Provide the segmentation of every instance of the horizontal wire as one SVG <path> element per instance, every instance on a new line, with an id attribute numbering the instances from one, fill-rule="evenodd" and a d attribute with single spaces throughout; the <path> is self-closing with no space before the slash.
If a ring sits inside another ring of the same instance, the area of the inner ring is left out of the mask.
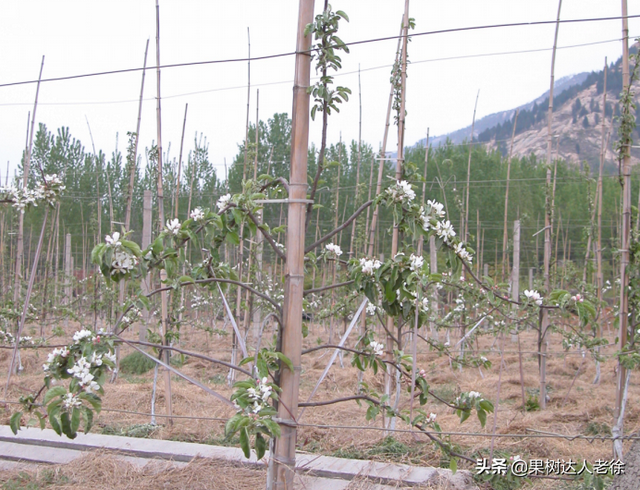
<path id="1" fill-rule="evenodd" d="M 537 48 L 533 49 L 472 54 L 412 61 L 409 63 L 413 65 L 427 63 L 468 59 L 487 57 L 543 52 L 552 50 L 554 48 Z M 127 99 L 115 101 L 57 102 L 42 102 L 38 105 L 49 106 L 95 105 L 138 103 L 140 99 Z M 247 85 L 240 85 L 190 92 L 168 95 L 164 95 L 162 99 L 170 99 L 202 94 L 233 90 L 246 89 Z M 613 39 L 563 46 L 559 46 L 555 49 L 571 49 L 589 46 L 619 42 L 623 40 L 622 38 Z M 261 87 L 294 83 L 293 80 L 281 80 L 283 81 L 256 83 L 253 84 L 254 87 Z M 360 72 L 376 71 L 381 69 L 392 68 L 394 64 L 387 64 L 361 69 Z M 13 102 L 9 103 L 0 103 L 0 106 L 29 106 L 33 104 L 32 102 Z M 357 74 L 358 70 L 335 73 L 333 77 L 342 77 Z M 142 99 L 147 102 L 155 101 L 155 96 Z M 320 76 L 312 76 L 310 80 L 320 80 Z M 495 143 L 509 141 L 508 138 L 501 140 L 496 140 Z M 639 36 L 629 36 L 634 38 Z"/>
<path id="2" fill-rule="evenodd" d="M 294 51 L 290 52 L 253 57 L 178 63 L 147 67 L 140 67 L 66 76 L 5 83 L 0 84 L 0 88 L 12 86 L 59 81 L 107 75 L 135 72 L 145 70 L 175 68 L 189 66 L 193 66 L 251 61 L 258 61 L 291 56 L 299 53 Z M 595 22 L 619 20 L 624 16 L 616 16 L 612 17 L 605 17 L 525 22 L 494 24 L 453 28 L 407 34 L 369 39 L 344 43 L 347 47 L 383 41 L 395 40 L 406 37 L 416 37 L 449 33 L 512 27 L 525 27 L 556 24 Z M 640 15 L 627 15 L 626 19 L 638 18 Z M 314 52 L 314 49 L 299 52 Z"/>
<path id="3" fill-rule="evenodd" d="M 596 435 L 574 434 L 568 435 L 553 433 L 531 433 L 527 434 L 513 433 L 495 433 L 497 434 L 473 432 L 441 431 L 433 434 L 442 435 L 468 437 L 513 438 L 544 438 L 563 439 L 571 441 L 578 439 L 584 439 L 591 443 L 595 441 L 624 440 L 640 440 L 640 435 L 612 436 Z M 324 429 L 357 430 L 365 430 L 380 431 L 400 433 L 425 434 L 421 431 L 409 429 L 388 428 L 371 426 L 362 426 L 298 423 L 297 427 L 304 427 Z M 157 414 L 127 410 L 103 408 L 101 411 L 162 418 L 169 418 L 193 420 L 214 421 L 226 422 L 228 419 L 215 417 L 211 417 Z M 0 404 L 4 403 L 11 404 L 22 405 L 18 402 L 3 400 Z"/>

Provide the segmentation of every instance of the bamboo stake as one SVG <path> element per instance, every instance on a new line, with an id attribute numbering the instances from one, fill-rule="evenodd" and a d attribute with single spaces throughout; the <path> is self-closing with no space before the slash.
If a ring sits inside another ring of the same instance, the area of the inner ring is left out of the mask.
<path id="1" fill-rule="evenodd" d="M 555 60 L 561 8 L 562 0 L 559 0 L 557 18 L 552 55 L 547 130 L 547 198 L 545 214 L 544 281 L 545 290 L 547 294 L 550 292 L 550 284 L 549 269 L 551 254 L 551 231 L 553 212 L 553 206 L 550 202 L 550 197 L 548 193 L 551 183 L 551 167 L 553 106 L 554 76 Z M 539 404 L 542 411 L 546 408 L 546 353 L 547 349 L 546 336 L 549 325 L 549 312 L 546 308 L 541 310 L 540 329 L 540 343 L 539 347 L 540 353 L 540 385 Z"/>
<path id="2" fill-rule="evenodd" d="M 478 90 L 474 108 L 470 140 L 469 145 L 469 151 L 467 172 L 466 195 L 465 214 L 464 229 L 464 233 L 463 235 L 465 244 L 468 243 L 469 232 L 468 228 L 469 210 L 469 191 L 470 183 L 471 161 L 473 142 L 475 122 L 478 98 L 479 98 L 479 90 Z M 462 273 L 464 278 L 464 268 Z"/>
<path id="3" fill-rule="evenodd" d="M 336 187 L 335 213 L 334 216 L 334 229 L 338 228 L 339 210 L 340 181 L 342 162 L 341 163 L 342 154 L 342 136 L 340 132 L 340 137 L 338 151 L 338 171 Z M 329 332 L 329 344 L 331 344 L 332 340 L 334 321 L 334 315 L 331 313 Z M 332 283 L 335 284 L 336 280 L 337 267 L 338 261 L 334 261 L 332 268 Z M 335 289 L 332 289 L 331 294 L 331 311 L 333 311 L 335 304 Z M 339 239 L 337 243 L 340 243 Z"/>
<path id="4" fill-rule="evenodd" d="M 158 169 L 157 192 L 158 213 L 161 230 L 164 226 L 165 219 L 164 210 L 162 159 L 161 118 L 161 87 L 160 54 L 160 26 L 159 5 L 158 0 L 156 0 L 156 63 L 157 85 L 157 161 Z M 162 343 L 167 346 L 167 340 L 166 336 L 168 329 L 168 296 L 167 291 L 161 291 L 161 311 L 162 317 L 161 321 L 162 329 L 161 333 L 162 337 Z M 170 371 L 165 369 L 164 374 L 165 386 L 166 412 L 169 417 L 168 421 L 169 425 L 173 425 L 172 412 L 172 397 Z M 169 355 L 169 350 L 163 352 L 165 364 L 169 365 L 170 360 Z M 163 268 L 161 271 L 161 280 L 164 281 L 167 277 L 166 272 Z"/>
<path id="5" fill-rule="evenodd" d="M 596 287 L 598 300 L 602 302 L 602 291 L 604 284 L 602 265 L 602 215 L 603 183 L 602 179 L 606 148 L 605 141 L 606 109 L 607 81 L 607 74 L 608 68 L 607 59 L 605 56 L 604 71 L 604 84 L 602 114 L 601 147 L 599 173 L 596 193 L 597 205 L 597 240 L 595 256 L 596 258 Z M 593 384 L 599 384 L 600 380 L 600 362 L 596 360 L 596 373 Z M 598 323 L 596 336 L 602 337 L 602 327 L 600 321 Z M 599 348 L 596 348 L 596 352 L 599 353 Z"/>
<path id="6" fill-rule="evenodd" d="M 518 116 L 519 114 L 519 109 L 517 109 L 515 114 L 512 135 L 510 146 L 510 149 L 507 161 L 507 171 L 505 197 L 504 217 L 503 234 L 503 263 L 502 267 L 503 271 L 503 279 L 504 277 L 504 272 L 508 267 L 508 227 L 507 223 L 510 177 L 512 155 L 516 130 Z"/>
<path id="7" fill-rule="evenodd" d="M 311 47 L 311 36 L 305 36 L 304 32 L 307 25 L 313 21 L 314 0 L 300 0 L 295 61 L 294 95 L 292 117 L 290 183 L 290 200 L 288 204 L 288 220 L 286 246 L 287 256 L 285 276 L 282 340 L 281 352 L 291 360 L 293 371 L 282 365 L 280 373 L 280 385 L 282 391 L 278 405 L 278 418 L 280 419 L 281 435 L 275 442 L 273 461 L 277 465 L 269 476 L 268 486 L 277 490 L 292 489 L 295 472 L 296 428 L 295 422 L 298 412 L 298 397 L 301 367 L 302 329 L 302 307 L 304 280 L 305 218 L 306 206 L 304 202 L 307 196 L 307 158 L 309 131 L 309 95 L 306 90 L 310 83 L 310 58 L 307 53 Z"/>
<path id="8" fill-rule="evenodd" d="M 257 180 L 258 157 L 259 139 L 259 89 L 257 90 L 256 107 L 255 143 L 254 165 L 253 172 L 253 181 Z M 247 306 L 247 312 L 244 317 L 244 325 L 245 337 L 248 331 L 250 322 L 252 317 L 251 313 L 252 307 L 252 297 L 251 292 L 246 290 L 245 303 Z M 249 259 L 247 273 L 247 283 L 251 282 L 251 273 L 255 248 L 251 240 L 249 251 Z M 262 233 L 256 232 L 256 241 L 258 237 L 262 237 Z M 257 218 L 260 223 L 261 216 L 261 212 L 259 212 Z"/>
<path id="9" fill-rule="evenodd" d="M 248 158 L 248 144 L 250 101 L 250 63 L 251 59 L 250 52 L 250 34 L 249 27 L 247 27 L 248 45 L 248 80 L 247 103 L 245 134 L 244 163 L 243 164 L 243 176 L 242 181 L 246 181 L 246 170 Z M 244 273 L 243 267 L 244 253 L 244 224 L 240 223 L 238 255 L 238 276 L 241 281 Z M 236 293 L 236 316 L 240 322 L 243 290 L 238 286 Z M 231 362 L 235 364 L 236 360 L 238 344 L 235 331 L 232 334 L 232 351 Z M 235 380 L 236 370 L 230 370 L 228 379 L 231 386 Z M 257 126 L 255 131 L 258 131 Z"/>
<path id="10" fill-rule="evenodd" d="M 20 297 L 22 276 L 22 270 L 21 272 L 24 246 L 23 238 L 24 230 L 24 214 L 19 212 L 18 221 L 18 228 L 14 283 L 13 300 L 14 308 L 18 307 Z M 41 81 L 45 57 L 43 54 L 37 85 L 30 131 L 28 131 L 28 142 L 23 169 L 23 188 L 27 188 L 30 168 L 34 134 L 34 129 L 39 92 Z"/>
<path id="11" fill-rule="evenodd" d="M 143 100 L 144 84 L 146 72 L 147 58 L 149 43 L 149 39 L 147 39 L 143 65 L 141 86 L 138 109 L 138 114 L 136 130 L 132 165 L 130 171 L 130 175 L 125 216 L 125 230 L 129 232 L 130 226 L 131 210 L 135 178 L 137 171 L 137 153 L 139 140 L 141 120 L 142 104 Z"/>
<path id="12" fill-rule="evenodd" d="M 361 141 L 362 121 L 362 106 L 361 91 L 360 68 L 359 64 L 358 73 L 358 83 L 359 105 L 359 122 L 358 145 L 357 163 L 356 172 L 356 188 L 354 204 L 354 209 L 357 209 L 359 202 L 359 184 L 361 160 L 362 140 Z M 349 259 L 353 258 L 354 248 L 354 240 L 356 232 L 356 223 L 357 219 L 354 219 L 352 226 L 349 253 Z"/>
<path id="13" fill-rule="evenodd" d="M 626 145 L 623 149 L 622 168 L 622 205 L 621 228 L 620 273 L 619 326 L 619 350 L 625 350 L 629 332 L 629 275 L 627 269 L 630 263 L 631 225 L 631 174 L 630 147 Z M 620 436 L 624 434 L 624 415 L 626 400 L 626 395 L 629 377 L 627 369 L 618 358 L 618 373 L 616 390 L 615 423 L 612 429 L 612 436 Z M 622 79 L 623 91 L 630 90 L 629 56 L 628 35 L 627 0 L 622 0 L 622 31 L 623 43 L 622 66 Z M 622 441 L 618 439 L 613 443 L 614 456 L 622 461 L 623 455 Z"/>
<path id="14" fill-rule="evenodd" d="M 20 337 L 26 321 L 26 318 L 30 303 L 30 299 L 33 288 L 38 263 L 42 247 L 48 214 L 49 210 L 48 206 L 46 206 L 39 240 L 34 259 L 28 285 L 25 299 L 19 324 L 16 333 L 14 341 L 14 346 L 10 365 L 8 371 L 7 380 L 4 392 L 4 399 L 7 400 L 8 391 L 12 374 L 13 374 L 16 360 L 19 356 L 19 351 Z"/>
<path id="15" fill-rule="evenodd" d="M 380 194 L 382 190 L 382 184 L 387 143 L 393 99 L 394 89 L 393 83 L 391 83 L 384 129 L 382 145 L 380 149 L 379 158 L 379 163 L 376 190 L 376 195 Z M 371 222 L 369 229 L 369 245 L 368 256 L 372 257 L 375 244 L 377 222 L 379 213 L 379 209 L 377 205 L 373 211 Z M 394 65 L 399 61 L 400 51 L 402 37 L 399 37 L 398 42 L 396 59 Z M 403 32 L 403 27 L 401 27 L 400 34 Z"/>
<path id="16" fill-rule="evenodd" d="M 405 0 L 403 23 L 401 74 L 401 91 L 400 110 L 398 116 L 398 131 L 397 160 L 395 177 L 396 181 L 402 180 L 402 174 L 404 159 L 404 132 L 405 126 L 406 84 L 407 46 L 409 15 L 409 0 Z M 387 339 L 385 347 L 385 360 L 389 361 L 393 361 L 393 346 L 394 340 L 390 333 L 394 327 L 394 318 L 388 315 L 387 320 Z M 398 223 L 394 221 L 392 235 L 391 259 L 398 253 L 399 243 L 399 230 Z M 391 394 L 392 373 L 390 365 L 388 363 L 385 372 L 385 395 L 390 396 Z M 386 429 L 394 429 L 396 417 L 393 417 L 388 420 L 383 420 Z M 398 325 L 398 339 L 400 342 L 401 337 L 400 333 L 401 325 Z M 399 344 L 398 349 L 403 348 Z"/>
<path id="17" fill-rule="evenodd" d="M 177 219 L 179 212 L 179 201 L 180 185 L 180 181 L 182 162 L 183 146 L 187 115 L 188 103 L 185 106 L 185 112 L 184 116 L 182 132 L 179 157 L 176 186 L 175 196 L 174 211 L 174 218 Z M 189 216 L 187 213 L 187 219 Z"/>

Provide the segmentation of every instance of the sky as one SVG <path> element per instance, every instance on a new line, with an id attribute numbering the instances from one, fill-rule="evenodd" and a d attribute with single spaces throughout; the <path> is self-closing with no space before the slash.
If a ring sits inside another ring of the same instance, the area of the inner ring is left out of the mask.
<path id="1" fill-rule="evenodd" d="M 493 28 L 423 35 L 419 33 L 476 26 L 556 20 L 558 0 L 456 0 L 440 1 L 412 0 L 409 12 L 417 24 L 409 48 L 405 145 L 411 145 L 429 133 L 438 136 L 470 125 L 478 92 L 477 118 L 525 104 L 548 90 L 555 24 Z M 150 39 L 146 74 L 140 136 L 141 150 L 156 141 L 156 37 L 154 0 L 60 0 L 22 0 L 18 2 L 2 2 L 0 9 L 0 171 L 4 185 L 7 165 L 12 176 L 25 147 L 29 112 L 33 110 L 36 84 L 7 85 L 37 79 L 44 55 L 43 79 L 142 67 L 146 41 Z M 160 0 L 160 65 L 247 58 L 249 28 L 252 58 L 295 51 L 298 2 L 291 0 L 261 0 L 225 2 L 217 0 Z M 188 103 L 183 159 L 194 146 L 194 138 L 202 134 L 208 141 L 210 160 L 224 178 L 224 162 L 231 163 L 245 134 L 248 65 L 247 60 L 163 69 L 161 73 L 162 126 L 163 149 L 171 159 L 178 157 L 185 110 Z M 127 132 L 136 128 L 142 71 L 41 82 L 35 120 L 54 132 L 63 125 L 91 152 L 91 134 L 96 148 L 110 155 L 116 147 L 125 152 Z M 343 57 L 343 69 L 335 76 L 335 83 L 352 89 L 352 97 L 329 121 L 329 142 L 358 140 L 359 122 L 359 92 L 362 100 L 362 139 L 377 149 L 382 139 L 389 91 L 389 78 L 397 43 L 396 39 L 355 45 Z M 556 79 L 581 72 L 601 69 L 607 56 L 610 63 L 621 57 L 621 20 L 560 24 L 555 71 Z M 281 111 L 291 114 L 294 56 L 251 61 L 250 119 L 255 122 L 257 105 L 262 121 Z M 330 5 L 347 13 L 351 22 L 342 22 L 339 35 L 346 43 L 398 35 L 404 7 L 403 0 L 336 0 Z M 620 16 L 620 0 L 563 0 L 561 14 L 562 20 Z M 320 144 L 320 116 L 310 127 L 310 141 Z M 629 19 L 630 37 L 640 36 L 640 19 Z M 629 15 L 640 15 L 640 5 L 629 1 Z M 388 149 L 395 150 L 397 134 L 391 131 Z M 316 1 L 316 14 L 322 10 L 323 2 Z"/>

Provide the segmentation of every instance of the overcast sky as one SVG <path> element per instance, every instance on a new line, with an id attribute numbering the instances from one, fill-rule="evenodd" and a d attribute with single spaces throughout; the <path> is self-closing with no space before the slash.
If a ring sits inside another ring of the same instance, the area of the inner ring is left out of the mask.
<path id="1" fill-rule="evenodd" d="M 10 83 L 37 79 L 43 54 L 45 58 L 43 79 L 141 67 L 146 41 L 150 39 L 148 66 L 155 66 L 155 0 L 68 1 L 24 0 L 2 3 L 0 13 L 0 167 L 4 184 L 7 161 L 12 173 L 24 149 L 28 114 L 33 108 L 36 84 L 1 86 Z M 409 47 L 406 144 L 412 144 L 429 133 L 437 136 L 471 124 L 476 93 L 480 90 L 477 118 L 531 101 L 548 89 L 554 25 L 485 29 L 414 37 Z M 255 57 L 294 51 L 298 6 L 297 0 L 263 0 L 224 2 L 217 0 L 160 0 L 161 65 L 247 57 L 247 26 L 251 36 L 251 55 Z M 162 73 L 162 135 L 165 152 L 171 142 L 170 159 L 178 155 L 185 105 L 189 103 L 184 153 L 193 148 L 194 135 L 202 132 L 209 142 L 210 158 L 224 176 L 223 161 L 231 162 L 245 133 L 247 66 L 246 61 L 164 69 Z M 126 131 L 135 131 L 141 79 L 141 71 L 42 83 L 36 118 L 54 132 L 63 125 L 91 151 L 88 119 L 96 147 L 111 155 L 119 132 L 119 150 L 125 150 Z M 353 90 L 353 97 L 329 123 L 329 141 L 358 139 L 358 65 L 361 69 L 362 139 L 377 148 L 382 138 L 389 88 L 389 74 L 397 43 L 393 40 L 354 45 L 350 54 L 343 56 L 343 71 L 334 81 Z M 472 26 L 556 20 L 558 0 L 457 0 L 439 1 L 413 0 L 409 12 L 416 22 L 415 33 Z M 605 56 L 614 62 L 621 54 L 621 20 L 560 25 L 558 47 L 597 43 L 587 46 L 559 49 L 556 62 L 556 78 L 602 68 Z M 332 1 L 333 8 L 345 10 L 351 21 L 342 25 L 339 35 L 346 42 L 398 35 L 404 4 L 401 0 Z M 276 112 L 291 112 L 293 56 L 251 62 L 251 120 L 256 120 L 256 88 L 260 90 L 259 104 L 260 118 L 265 120 Z M 573 19 L 620 16 L 620 0 L 563 0 L 561 19 Z M 156 70 L 146 72 L 141 134 L 142 149 L 156 139 Z M 640 35 L 640 19 L 630 19 L 630 36 Z M 320 141 L 320 124 L 311 125 L 311 141 Z M 640 15 L 640 5 L 630 2 L 629 15 Z M 542 50 L 528 53 L 475 56 L 526 50 Z M 395 149 L 396 134 L 390 137 L 390 149 Z M 317 0 L 316 13 L 322 9 L 322 0 Z"/>

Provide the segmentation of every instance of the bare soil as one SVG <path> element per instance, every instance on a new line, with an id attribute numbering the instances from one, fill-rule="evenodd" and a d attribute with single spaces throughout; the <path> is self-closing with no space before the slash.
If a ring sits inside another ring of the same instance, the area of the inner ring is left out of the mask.
<path id="1" fill-rule="evenodd" d="M 522 362 L 525 401 L 536 397 L 539 384 L 536 331 L 520 334 L 521 349 L 507 337 L 498 339 L 489 334 L 480 337 L 469 347 L 493 362 L 490 370 L 476 368 L 452 369 L 448 358 L 428 350 L 424 343 L 418 345 L 418 367 L 425 370 L 431 387 L 441 398 L 453 400 L 459 392 L 473 390 L 495 402 L 500 386 L 500 399 L 495 420 L 495 436 L 492 440 L 494 415 L 490 414 L 484 429 L 474 416 L 462 424 L 450 408 L 432 398 L 422 409 L 436 414 L 443 431 L 456 433 L 449 436 L 460 452 L 473 457 L 488 457 L 493 443 L 495 457 L 519 456 L 524 459 L 553 459 L 594 462 L 599 459 L 612 459 L 611 441 L 596 438 L 610 435 L 615 403 L 616 363 L 610 356 L 601 365 L 601 382 L 594 386 L 595 362 L 588 354 L 585 358 L 574 349 L 564 353 L 559 334 L 550 337 L 547 370 L 550 395 L 546 410 L 523 411 L 520 358 Z M 116 383 L 105 386 L 104 408 L 96 420 L 95 432 L 214 444 L 234 444 L 224 440 L 224 424 L 233 412 L 210 395 L 176 376 L 172 376 L 173 404 L 173 425 L 166 418 L 163 377 L 159 376 L 156 408 L 158 427 L 149 428 L 153 374 L 152 370 L 142 375 L 120 374 Z M 365 420 L 366 406 L 351 402 L 307 409 L 299 421 L 298 450 L 320 454 L 394 462 L 425 466 L 439 466 L 446 464 L 440 451 L 423 435 L 398 422 L 397 429 L 408 431 L 394 433 L 393 440 L 385 438 L 380 417 L 370 423 Z M 217 462 L 194 461 L 192 471 L 183 468 L 170 471 L 161 485 L 144 471 L 134 470 L 105 456 L 90 460 L 100 462 L 92 465 L 84 460 L 49 470 L 91 488 L 163 488 L 182 488 L 164 482 L 193 480 L 188 488 L 209 488 L 199 485 L 200 473 L 229 479 L 215 488 L 261 488 L 265 475 L 245 468 L 221 468 Z M 350 356 L 345 354 L 342 368 L 338 359 L 312 400 L 329 400 L 357 393 L 358 370 L 350 365 Z M 7 400 L 16 402 L 20 396 L 39 390 L 42 380 L 41 366 L 50 349 L 30 350 L 22 352 L 23 373 L 12 378 Z M 231 355 L 231 335 L 219 335 L 188 328 L 182 331 L 180 347 L 229 362 Z M 188 358 L 180 369 L 228 398 L 232 392 L 227 383 L 228 369 L 196 358 Z M 330 358 L 332 350 L 320 350 L 304 356 L 300 394 L 300 401 L 306 401 Z M 637 374 L 632 373 L 625 422 L 625 434 L 636 433 L 640 428 L 640 388 L 637 383 Z M 318 339 L 327 340 L 328 334 L 323 325 L 312 325 L 303 347 L 317 346 Z M 363 377 L 372 389 L 383 391 L 383 375 L 367 373 Z M 0 376 L 5 380 L 11 351 L 0 348 Z M 10 415 L 18 406 L 9 404 L 5 409 L 0 408 L 0 423 L 8 424 Z M 560 482 L 535 479 L 531 488 L 557 488 Z M 7 486 L 16 472 L 0 472 L 0 482 L 5 482 L 4 488 L 32 488 L 25 486 Z M 70 325 L 65 338 L 51 338 L 49 344 L 64 344 L 77 329 Z M 568 436 L 583 434 L 596 439 L 549 437 L 555 434 Z M 249 486 L 235 486 L 237 471 Z M 404 391 L 401 408 L 409 408 L 409 395 Z M 46 484 L 46 488 L 63 488 L 65 484 L 56 481 Z M 613 342 L 611 326 L 604 325 L 604 334 Z M 460 467 L 474 471 L 474 465 L 460 461 Z M 613 354 L 615 346 L 602 349 L 604 355 Z M 122 347 L 121 357 L 131 352 L 130 348 Z M 451 332 L 451 343 L 455 345 L 457 332 Z M 43 469 L 30 477 L 39 479 Z M 265 332 L 265 339 L 270 339 L 273 332 Z M 501 370 L 501 349 L 505 352 Z M 249 334 L 248 345 L 254 345 Z"/>

